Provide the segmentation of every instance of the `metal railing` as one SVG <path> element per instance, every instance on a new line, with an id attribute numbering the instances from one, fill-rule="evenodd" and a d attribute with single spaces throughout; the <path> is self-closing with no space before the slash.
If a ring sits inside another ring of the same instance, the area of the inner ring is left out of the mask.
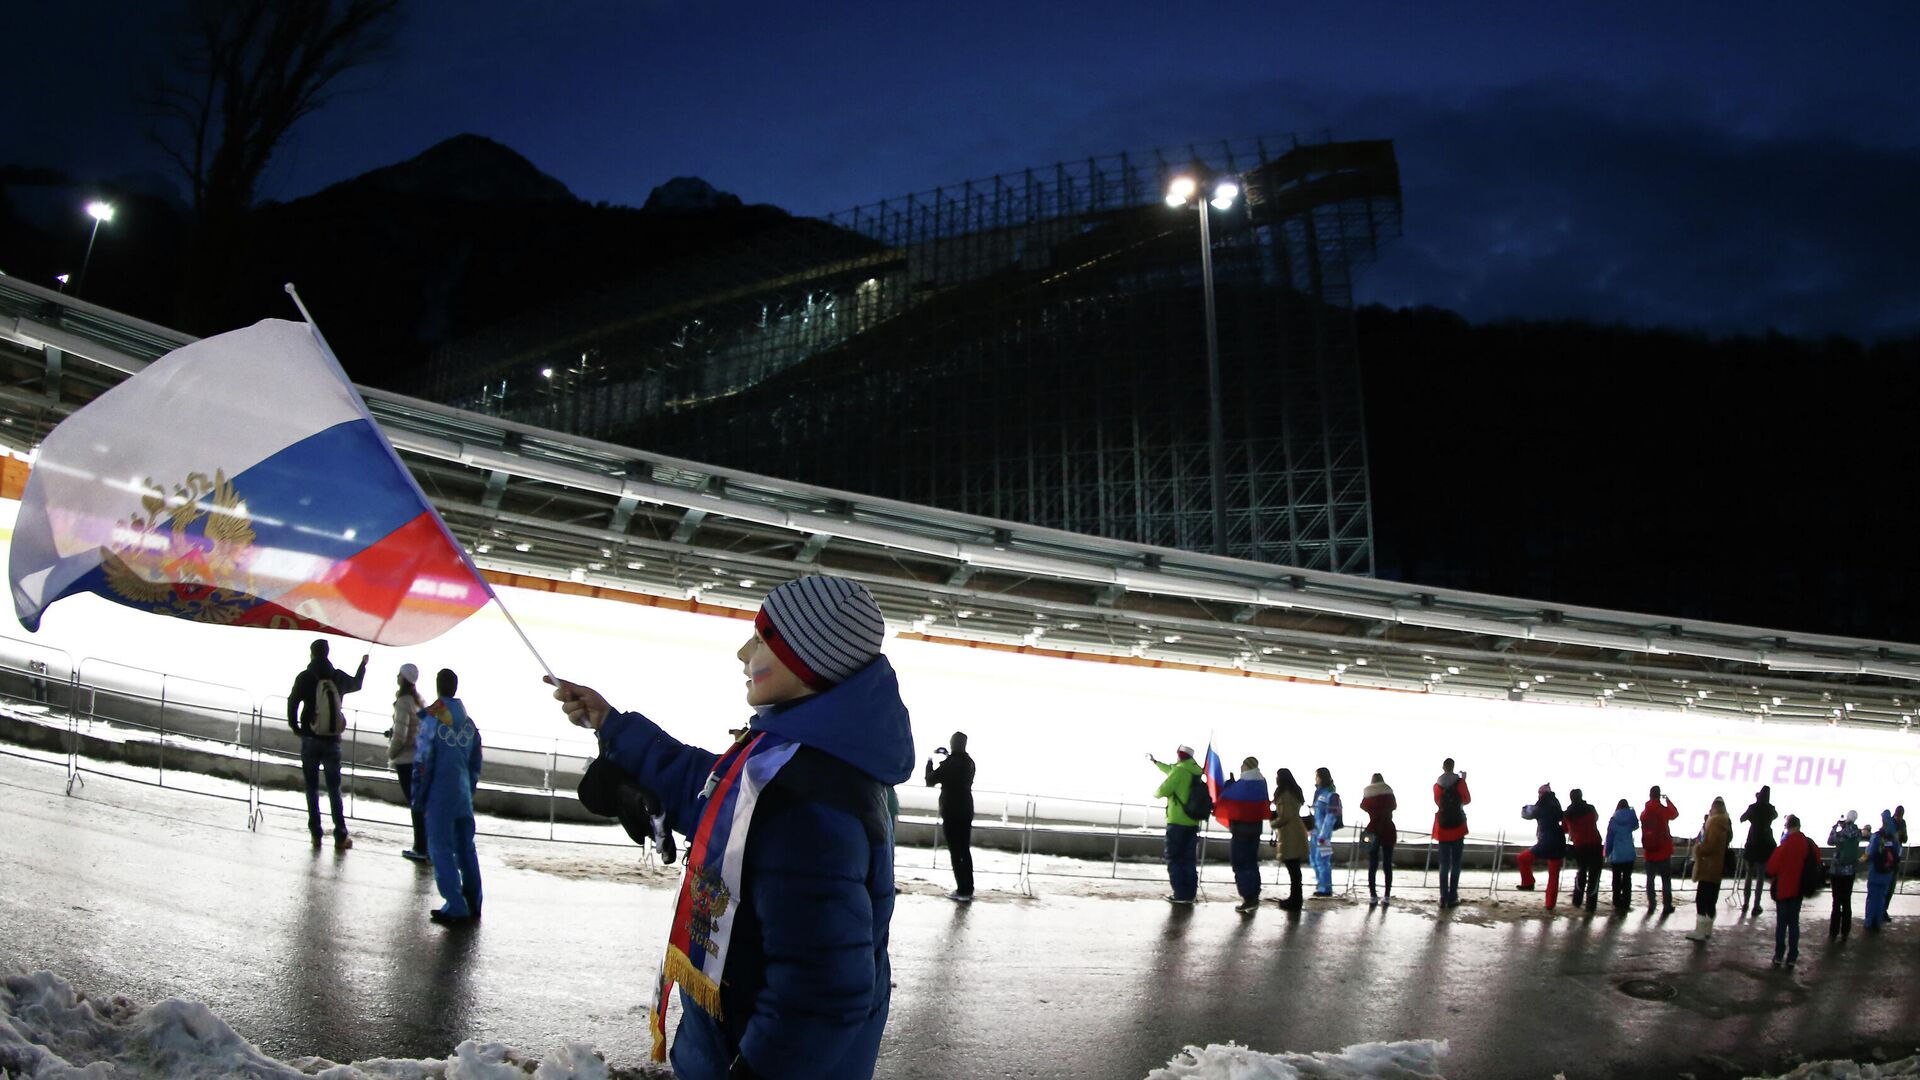
<path id="1" fill-rule="evenodd" d="M 70 796 L 93 775 L 243 803 L 249 828 L 258 829 L 268 811 L 305 815 L 304 785 L 285 774 L 302 770 L 301 752 L 277 731 L 285 699 L 258 697 L 239 687 L 94 657 L 81 657 L 37 643 L 0 635 L 0 703 L 18 718 L 59 734 L 59 751 L 38 750 L 0 739 L 0 755 L 64 768 Z M 1010 888 L 1031 896 L 1035 878 L 1142 883 L 1166 880 L 1157 841 L 1164 833 L 1163 802 L 1065 798 L 1027 792 L 975 790 L 975 851 L 1000 853 L 975 862 L 976 877 L 1011 878 Z M 488 774 L 481 787 L 520 804 L 544 803 L 544 828 L 539 814 L 487 815 L 481 835 L 627 848 L 631 842 L 603 821 L 560 806 L 577 801 L 561 782 L 581 774 L 591 758 L 559 740 L 487 734 Z M 342 810 L 349 821 L 410 828 L 397 777 L 385 764 L 391 714 L 349 706 L 342 742 Z M 1532 845 L 1532 828 L 1516 839 L 1504 829 L 1467 836 L 1467 884 L 1494 899 L 1511 890 L 1509 856 Z M 1438 894 L 1436 846 L 1427 836 L 1402 831 L 1396 848 L 1394 891 Z M 1367 885 L 1368 847 L 1357 824 L 1335 832 L 1334 895 L 1353 897 Z M 900 824 L 932 834 L 926 845 L 898 846 L 897 867 L 949 869 L 937 813 L 917 807 L 903 811 Z M 1201 885 L 1234 885 L 1232 870 L 1222 851 L 1227 833 L 1209 820 L 1199 828 L 1197 863 Z M 1675 898 L 1693 896 L 1691 842 L 1676 837 L 1672 885 Z M 1283 886 L 1288 879 L 1267 835 L 1261 845 L 1262 885 Z M 88 740 L 104 738 L 140 748 L 114 761 L 84 753 Z M 1570 895 L 1576 870 L 1570 857 L 1563 862 L 1561 891 Z M 1302 861 L 1303 893 L 1316 885 L 1310 859 Z M 1738 874 L 1727 875 L 1722 900 L 1737 895 Z M 902 794 L 924 803 L 932 793 L 903 785 Z M 1644 862 L 1635 865 L 1634 887 L 1645 888 Z M 1911 857 L 1903 854 L 1901 882 L 1906 885 Z M 243 789 L 203 780 L 210 772 Z M 318 799 L 323 820 L 330 814 L 323 789 Z M 1409 852 L 1420 850 L 1417 883 Z"/>

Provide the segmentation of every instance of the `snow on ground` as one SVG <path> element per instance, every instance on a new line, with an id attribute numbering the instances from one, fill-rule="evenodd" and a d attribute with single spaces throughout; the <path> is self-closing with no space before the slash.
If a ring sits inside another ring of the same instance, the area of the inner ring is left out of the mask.
<path id="1" fill-rule="evenodd" d="M 1900 1060 L 1886 1063 L 1859 1063 L 1848 1061 L 1823 1061 L 1804 1064 L 1781 1076 L 1776 1080 L 1915 1080 L 1920 1077 L 1920 1054 Z"/>
<path id="2" fill-rule="evenodd" d="M 1447 1041 L 1414 1040 L 1351 1046 L 1337 1053 L 1292 1054 L 1267 1054 L 1233 1044 L 1189 1047 L 1164 1067 L 1151 1073 L 1146 1080 L 1440 1080 L 1439 1061 L 1447 1053 Z"/>
<path id="3" fill-rule="evenodd" d="M 497 1043 L 469 1039 L 444 1060 L 375 1059 L 343 1065 L 315 1057 L 282 1062 L 267 1056 L 242 1038 L 204 1005 L 172 997 L 145 1008 L 123 997 L 93 999 L 50 972 L 16 970 L 0 979 L 0 1076 L 21 1080 L 130 1080 L 149 1077 L 188 1080 L 239 1077 L 261 1080 L 613 1080 L 670 1076 L 663 1068 L 643 1071 L 612 1070 L 584 1043 L 568 1043 L 542 1061 Z"/>

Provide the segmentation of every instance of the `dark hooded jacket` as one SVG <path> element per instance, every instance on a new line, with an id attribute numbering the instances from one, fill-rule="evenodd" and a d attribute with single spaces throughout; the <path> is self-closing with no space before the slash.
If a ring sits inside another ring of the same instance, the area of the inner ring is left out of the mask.
<path id="1" fill-rule="evenodd" d="M 1569 842 L 1575 848 L 1600 848 L 1603 843 L 1598 827 L 1598 813 L 1596 807 L 1582 799 L 1574 799 L 1565 809 L 1563 821 Z"/>
<path id="2" fill-rule="evenodd" d="M 1523 808 L 1522 816 L 1534 821 L 1536 825 L 1536 843 L 1531 850 L 1536 858 L 1559 859 L 1564 857 L 1566 847 L 1562 807 L 1556 795 L 1550 789 L 1539 793 L 1536 803 Z"/>
<path id="3" fill-rule="evenodd" d="M 1772 825 L 1779 815 L 1770 800 L 1770 786 L 1763 786 L 1756 794 L 1755 800 L 1740 816 L 1739 820 L 1750 823 L 1744 849 L 1750 860 L 1757 859 L 1763 860 L 1778 846 Z"/>
<path id="4" fill-rule="evenodd" d="M 723 1080 L 739 1056 L 755 1075 L 773 1080 L 857 1080 L 872 1077 L 890 1004 L 889 924 L 894 905 L 892 823 L 886 807 L 887 789 L 910 778 L 914 755 L 907 713 L 891 663 L 882 655 L 832 689 L 769 710 L 751 720 L 751 728 L 799 742 L 800 749 L 761 794 L 750 825 L 722 990 L 722 1016 L 716 1018 L 682 992 L 683 1017 L 670 1048 L 675 1075 L 686 1080 Z M 611 713 L 598 732 L 601 754 L 659 795 L 669 828 L 684 835 L 692 833 L 705 802 L 703 787 L 719 755 L 678 742 L 639 713 Z"/>

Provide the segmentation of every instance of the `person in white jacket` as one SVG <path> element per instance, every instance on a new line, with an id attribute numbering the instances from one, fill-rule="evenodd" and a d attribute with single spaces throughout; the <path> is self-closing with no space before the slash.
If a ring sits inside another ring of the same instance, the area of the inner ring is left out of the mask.
<path id="1" fill-rule="evenodd" d="M 401 853 L 403 857 L 416 862 L 428 862 L 423 810 L 413 804 L 415 748 L 418 731 L 418 714 L 427 705 L 416 689 L 418 667 L 409 662 L 400 667 L 397 677 L 397 688 L 393 704 L 392 726 L 386 733 L 388 740 L 388 763 L 395 771 L 404 797 L 410 809 L 413 833 L 412 846 Z"/>

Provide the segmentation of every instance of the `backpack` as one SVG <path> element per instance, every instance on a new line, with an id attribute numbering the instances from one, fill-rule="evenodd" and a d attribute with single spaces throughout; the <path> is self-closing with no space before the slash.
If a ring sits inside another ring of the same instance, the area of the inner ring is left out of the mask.
<path id="1" fill-rule="evenodd" d="M 1329 832 L 1340 829 L 1344 827 L 1343 814 L 1343 807 L 1340 795 L 1335 791 L 1329 793 L 1328 812 L 1331 818 Z"/>
<path id="2" fill-rule="evenodd" d="M 1809 840 L 1801 872 L 1800 895 L 1804 898 L 1814 897 L 1828 885 L 1828 873 L 1825 861 L 1818 856 L 1816 847 Z"/>
<path id="3" fill-rule="evenodd" d="M 1466 820 L 1457 784 L 1442 786 L 1437 821 L 1441 828 L 1456 828 L 1466 825 Z"/>
<path id="4" fill-rule="evenodd" d="M 1896 867 L 1898 860 L 1894 845 L 1890 843 L 1883 842 L 1880 846 L 1877 856 L 1875 856 L 1873 870 L 1880 872 L 1892 872 Z"/>
<path id="5" fill-rule="evenodd" d="M 338 686 L 329 675 L 319 675 L 316 680 L 314 695 L 308 717 L 309 732 L 315 736 L 332 737 L 339 736 L 345 729 L 341 696 Z"/>
<path id="6" fill-rule="evenodd" d="M 1187 791 L 1181 802 L 1181 811 L 1196 823 L 1202 822 L 1212 815 L 1214 803 L 1204 778 L 1197 776 L 1191 780 Z"/>

